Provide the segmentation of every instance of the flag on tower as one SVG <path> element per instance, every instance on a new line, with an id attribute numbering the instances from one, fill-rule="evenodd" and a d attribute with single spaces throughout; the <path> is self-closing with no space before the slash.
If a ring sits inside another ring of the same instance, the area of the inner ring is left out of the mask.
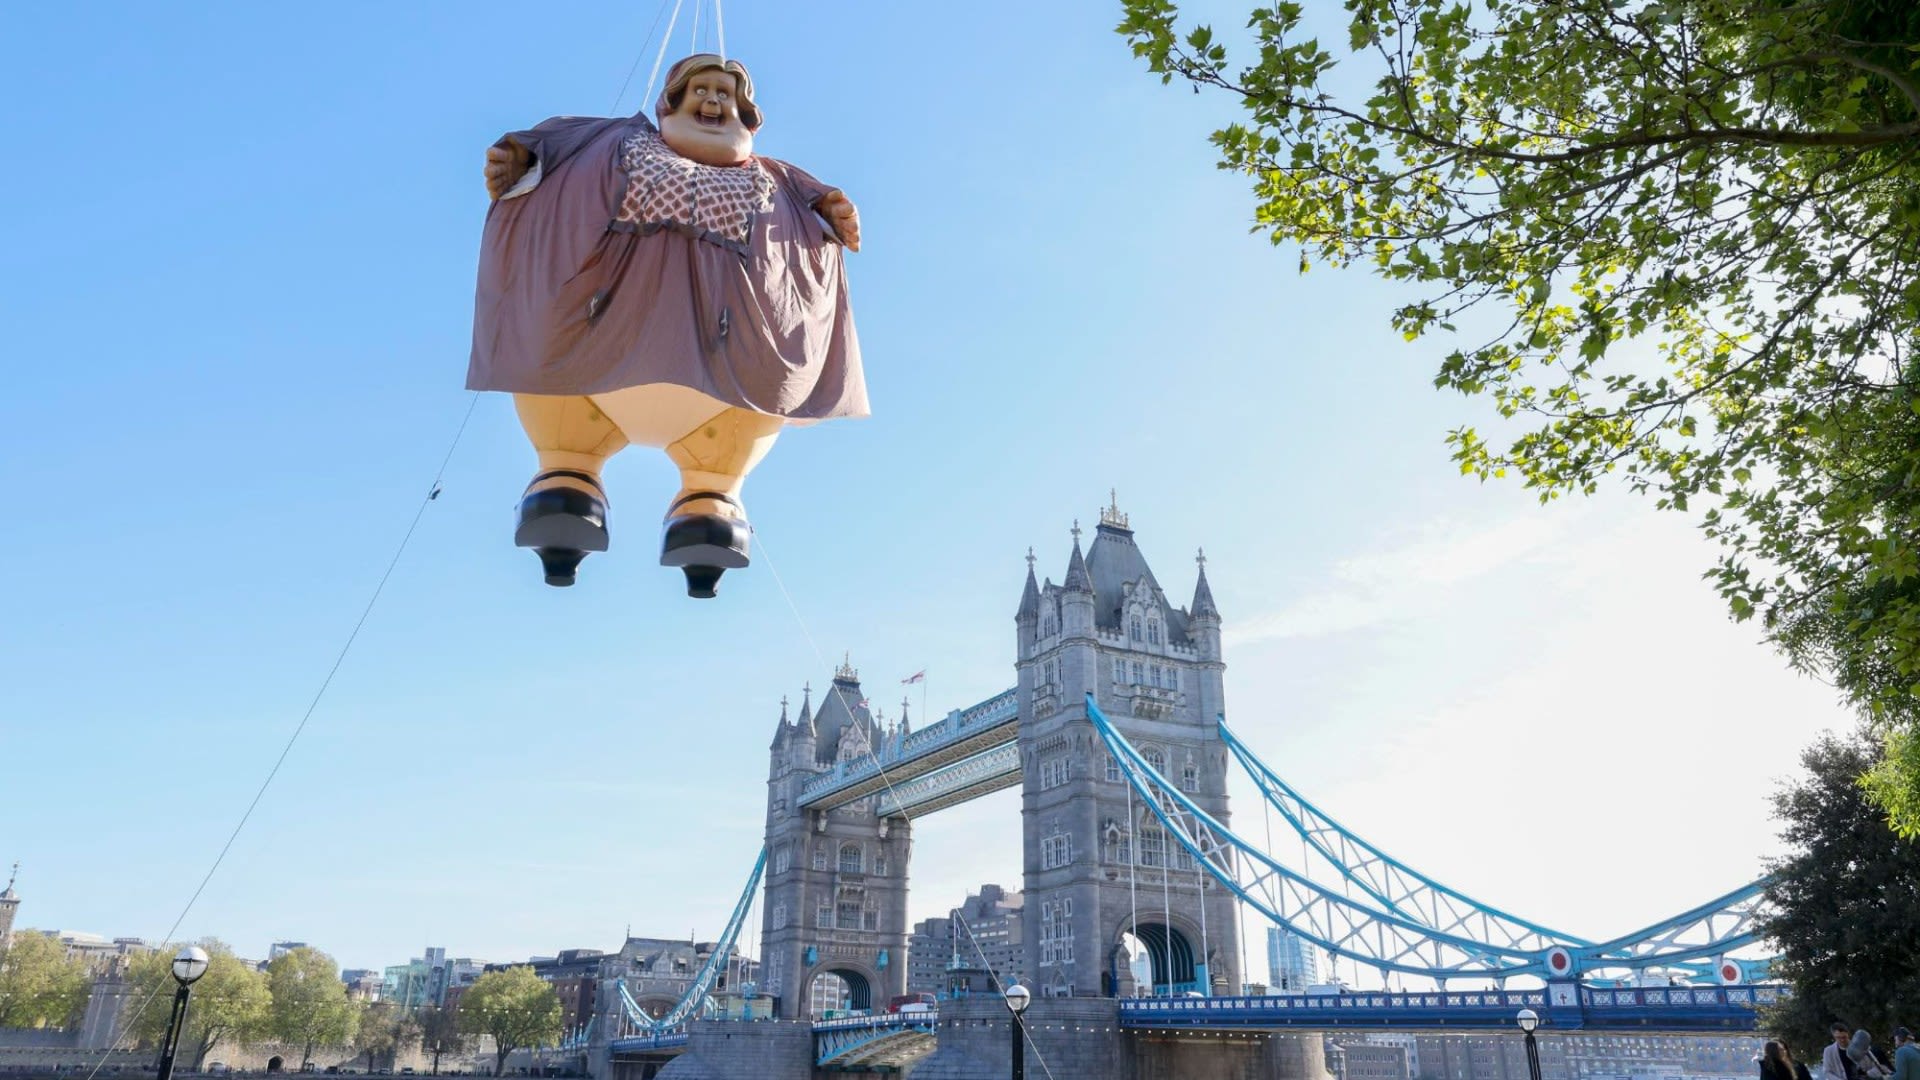
<path id="1" fill-rule="evenodd" d="M 925 669 L 923 669 L 902 680 L 903 685 L 916 683 L 924 681 L 926 673 Z"/>

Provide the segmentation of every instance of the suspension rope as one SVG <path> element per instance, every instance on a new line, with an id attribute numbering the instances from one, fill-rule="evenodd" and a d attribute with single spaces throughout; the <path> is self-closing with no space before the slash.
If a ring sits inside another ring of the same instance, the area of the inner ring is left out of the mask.
<path id="1" fill-rule="evenodd" d="M 659 49 L 642 99 L 641 108 L 645 108 L 646 102 L 652 98 L 655 83 L 682 6 L 685 0 L 675 0 L 674 7 L 665 32 L 662 36 Z"/>
<path id="2" fill-rule="evenodd" d="M 1196 860 L 1196 885 L 1200 915 L 1202 943 L 1201 956 L 1202 964 L 1206 972 L 1201 992 L 1208 996 L 1212 996 L 1213 973 L 1209 948 L 1205 876 L 1205 871 L 1200 864 L 1200 860 Z"/>
<path id="3" fill-rule="evenodd" d="M 970 943 L 980 960 L 981 968 L 986 971 L 995 992 L 1004 999 L 1006 986 L 992 967 L 964 915 L 963 911 L 955 911 L 955 920 L 966 932 Z M 1043 1071 L 1050 1080 L 1054 1080 L 1054 1075 L 1039 1046 L 1032 1036 L 1021 1014 L 1013 1014 L 1009 1008 L 1013 1023 L 1019 1029 L 1025 1046 L 1031 1048 Z"/>
<path id="4" fill-rule="evenodd" d="M 724 27 L 724 21 L 722 9 L 722 0 L 713 0 L 714 16 L 714 23 L 717 33 L 719 53 L 723 60 L 728 59 Z"/>
<path id="5" fill-rule="evenodd" d="M 161 953 L 174 943 L 174 935 L 206 889 L 280 771 L 333 682 L 415 534 L 427 508 L 440 494 L 442 480 L 480 398 L 478 391 L 470 392 L 467 408 L 396 549 L 305 710 L 218 853 L 154 952 Z M 128 1016 L 118 1035 L 110 1041 L 88 1074 L 88 1080 L 93 1080 L 110 1055 L 125 1039 L 166 984 L 158 979 L 153 989 Z"/>
<path id="6" fill-rule="evenodd" d="M 1141 837 L 1133 802 L 1133 786 L 1127 783 L 1126 788 L 1128 821 L 1127 819 L 1129 887 L 1131 914 L 1130 932 L 1144 948 L 1146 942 L 1139 936 L 1139 925 L 1136 869 L 1140 854 L 1139 850 Z M 1152 973 L 1150 969 L 1147 996 L 1152 994 Z M 1135 996 L 1141 996 L 1136 982 Z M 1151 965 L 1151 950 L 1149 950 L 1149 961 Z"/>
<path id="7" fill-rule="evenodd" d="M 660 19 L 665 12 L 668 0 L 662 0 L 643 40 L 609 110 L 611 115 L 618 115 L 619 104 L 630 84 L 639 64 L 643 61 L 647 43 L 652 40 L 654 30 L 658 27 Z M 646 104 L 643 100 L 641 108 L 645 108 Z"/>

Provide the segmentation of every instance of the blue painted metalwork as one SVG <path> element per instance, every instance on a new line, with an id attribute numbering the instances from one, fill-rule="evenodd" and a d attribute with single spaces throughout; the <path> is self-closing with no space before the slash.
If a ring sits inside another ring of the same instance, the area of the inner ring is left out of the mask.
<path id="1" fill-rule="evenodd" d="M 1787 991 L 1777 986 L 1738 985 L 1721 987 L 1579 988 L 1577 1004 L 1555 1006 L 1547 990 L 1407 993 L 1374 992 L 1246 997 L 1125 999 L 1120 1004 L 1120 1027 L 1163 1030 L 1288 1028 L 1437 1029 L 1451 1028 L 1512 1031 L 1517 1010 L 1528 1007 L 1541 1015 L 1545 1030 L 1625 1030 L 1654 1032 L 1751 1031 L 1757 1027 L 1757 1009 L 1783 1000 Z"/>
<path id="2" fill-rule="evenodd" d="M 715 946 L 684 995 L 667 1014 L 657 1019 L 649 1016 L 635 1002 L 623 980 L 615 980 L 626 1021 L 643 1032 L 657 1034 L 682 1028 L 689 1018 L 712 1008 L 710 994 L 729 955 L 761 881 L 768 854 L 763 846 L 729 920 Z"/>
<path id="3" fill-rule="evenodd" d="M 944 762 L 941 753 L 978 741 L 962 757 L 977 753 L 1015 738 L 1018 716 L 1017 690 L 1010 689 L 967 708 L 950 712 L 945 718 L 901 738 L 889 738 L 868 755 L 836 763 L 832 769 L 803 783 L 798 801 L 802 807 L 828 809 L 869 792 L 873 788 L 914 776 Z M 1007 731 L 988 736 L 1004 726 Z"/>
<path id="4" fill-rule="evenodd" d="M 1584 971 L 1645 968 L 1645 956 L 1658 951 L 1661 963 L 1686 970 L 1695 978 L 1718 981 L 1714 964 L 1691 963 L 1676 949 L 1655 950 L 1649 943 L 1662 942 L 1673 932 L 1688 929 L 1707 916 L 1736 909 L 1760 896 L 1769 879 L 1764 878 L 1658 924 L 1603 944 L 1517 917 L 1450 888 L 1400 862 L 1340 824 L 1298 793 L 1259 759 L 1220 718 L 1217 729 L 1228 748 L 1272 808 L 1331 866 L 1384 909 L 1444 932 L 1458 932 L 1481 941 L 1498 941 L 1513 947 L 1544 950 L 1556 944 L 1565 945 Z M 1767 970 L 1767 961 L 1740 961 L 1747 976 Z M 1694 951 L 1693 957 L 1716 957 L 1712 948 Z"/>
<path id="5" fill-rule="evenodd" d="M 1171 835 L 1214 877 L 1251 907 L 1320 947 L 1378 969 L 1443 979 L 1466 976 L 1568 978 L 1586 966 L 1642 968 L 1719 955 L 1752 943 L 1758 887 L 1749 886 L 1648 929 L 1595 946 L 1578 940 L 1548 942 L 1544 947 L 1478 939 L 1450 930 L 1444 930 L 1336 893 L 1285 866 L 1226 828 L 1150 767 L 1101 712 L 1091 693 L 1086 698 L 1087 715 L 1128 781 Z M 1550 967 L 1548 956 L 1563 949 L 1575 962 L 1572 971 Z"/>
<path id="6" fill-rule="evenodd" d="M 850 1064 L 857 1060 L 871 1059 L 881 1049 L 904 1050 L 933 1039 L 939 1013 L 931 1011 L 839 1018 L 814 1023 L 816 1066 L 823 1067 Z M 892 1047 L 896 1043 L 907 1043 L 902 1047 Z"/>
<path id="7" fill-rule="evenodd" d="M 609 1045 L 611 1052 L 617 1055 L 638 1053 L 647 1051 L 684 1049 L 690 1037 L 684 1029 L 675 1032 L 658 1033 L 625 1037 L 611 1040 Z"/>
<path id="8" fill-rule="evenodd" d="M 1259 760 L 1221 718 L 1217 728 L 1227 747 L 1269 803 L 1298 834 L 1333 867 L 1386 910 L 1445 932 L 1461 932 L 1481 941 L 1500 940 L 1516 948 L 1543 949 L 1555 944 L 1588 945 L 1590 941 L 1519 918 L 1453 890 L 1391 857 L 1324 814 Z"/>

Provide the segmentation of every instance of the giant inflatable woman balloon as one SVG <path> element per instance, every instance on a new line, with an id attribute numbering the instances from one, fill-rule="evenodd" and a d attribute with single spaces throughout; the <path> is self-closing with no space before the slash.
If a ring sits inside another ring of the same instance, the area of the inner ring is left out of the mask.
<path id="1" fill-rule="evenodd" d="M 611 119 L 561 117 L 503 137 L 486 154 L 485 176 L 491 197 L 480 260 L 469 389 L 510 392 L 539 464 L 519 506 L 515 543 L 538 552 L 549 585 L 570 585 L 585 554 L 609 549 L 608 504 L 600 473 L 608 457 L 629 444 L 663 448 L 681 472 L 681 488 L 668 504 L 660 563 L 685 569 L 689 595 L 710 598 L 723 571 L 748 565 L 750 530 L 741 500 L 742 483 L 785 425 L 868 414 L 868 405 L 840 250 L 859 250 L 858 215 L 846 195 L 785 162 L 753 154 L 753 137 L 763 121 L 744 65 L 702 53 L 675 63 L 654 109 L 658 127 L 642 115 Z"/>

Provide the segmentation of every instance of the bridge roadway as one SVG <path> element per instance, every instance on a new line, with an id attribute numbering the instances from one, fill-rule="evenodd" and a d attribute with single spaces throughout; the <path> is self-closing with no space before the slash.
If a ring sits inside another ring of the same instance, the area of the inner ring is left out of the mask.
<path id="1" fill-rule="evenodd" d="M 1756 1030 L 1758 1008 L 1782 1000 L 1786 989 L 1770 985 L 1732 985 L 1712 987 L 1601 988 L 1577 986 L 1573 1003 L 1554 1004 L 1548 990 L 1400 993 L 1372 992 L 1241 997 L 1168 997 L 1127 999 L 1120 1002 L 1121 1028 L 1165 1030 L 1272 1029 L 1513 1030 L 1519 1009 L 1531 1008 L 1542 1017 L 1541 1031 L 1570 1031 L 1693 1033 Z"/>
<path id="2" fill-rule="evenodd" d="M 1779 1002 L 1787 991 L 1775 985 L 1734 985 L 1717 987 L 1573 988 L 1573 1001 L 1548 990 L 1395 993 L 1377 992 L 1237 997 L 1161 997 L 1124 999 L 1117 1002 L 1120 1029 L 1165 1032 L 1281 1030 L 1389 1030 L 1399 1032 L 1513 1031 L 1518 1010 L 1530 1007 L 1542 1017 L 1542 1032 L 1574 1031 L 1696 1034 L 1755 1031 L 1758 1008 Z M 896 1071 L 936 1049 L 939 1012 L 843 1017 L 812 1024 L 814 1067 L 847 1071 Z M 675 1054 L 687 1047 L 689 1036 L 683 1032 L 612 1039 L 610 1048 L 615 1060 Z M 749 1026 L 755 1021 L 729 1021 Z"/>

